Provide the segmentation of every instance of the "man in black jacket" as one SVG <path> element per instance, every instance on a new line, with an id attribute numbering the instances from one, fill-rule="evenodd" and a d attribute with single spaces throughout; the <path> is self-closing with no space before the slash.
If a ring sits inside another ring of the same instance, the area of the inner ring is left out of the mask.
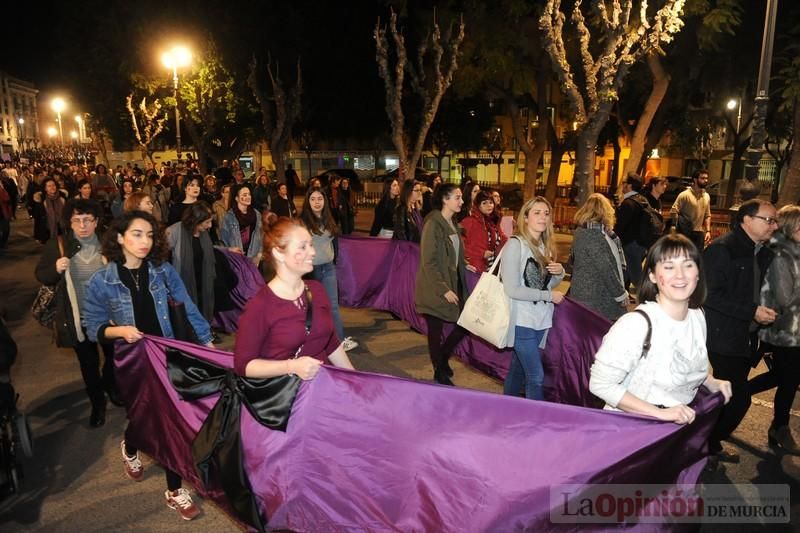
<path id="1" fill-rule="evenodd" d="M 641 202 L 646 202 L 645 198 L 640 194 L 643 184 L 641 177 L 632 172 L 627 175 L 623 184 L 623 200 L 617 209 L 614 231 L 619 237 L 621 241 L 626 262 L 625 280 L 626 290 L 631 283 L 635 290 L 640 284 L 642 273 L 642 262 L 648 249 L 638 242 L 640 227 L 644 222 L 644 209 Z"/>
<path id="2" fill-rule="evenodd" d="M 758 304 L 760 288 L 773 254 L 766 244 L 777 227 L 775 207 L 768 202 L 754 199 L 740 205 L 733 231 L 713 241 L 704 252 L 704 269 L 707 277 L 708 295 L 705 304 L 707 328 L 707 346 L 714 377 L 731 381 L 733 394 L 729 403 L 723 407 L 720 417 L 709 438 L 710 468 L 714 468 L 719 460 L 738 462 L 738 454 L 723 449 L 720 441 L 728 438 L 737 427 L 749 409 L 750 397 L 747 380 L 751 364 L 751 341 L 759 327 L 770 324 L 775 320 L 776 311 Z"/>

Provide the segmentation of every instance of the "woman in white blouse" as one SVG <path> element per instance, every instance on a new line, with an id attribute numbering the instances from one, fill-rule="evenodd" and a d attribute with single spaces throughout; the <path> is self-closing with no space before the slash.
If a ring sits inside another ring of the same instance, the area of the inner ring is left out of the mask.
<path id="1" fill-rule="evenodd" d="M 706 322 L 700 307 L 704 303 L 706 288 L 698 250 L 692 242 L 682 235 L 668 235 L 658 240 L 650 249 L 645 260 L 638 300 L 643 303 L 636 308 L 646 314 L 652 324 L 650 350 L 643 356 L 643 346 L 648 330 L 647 320 L 638 312 L 627 313 L 615 323 L 604 338 L 591 370 L 590 391 L 606 402 L 606 408 L 646 415 L 679 424 L 693 423 L 695 412 L 688 405 L 694 399 L 697 389 L 702 385 L 712 392 L 722 392 L 726 404 L 732 395 L 730 382 L 716 379 L 710 374 L 706 345 Z"/>

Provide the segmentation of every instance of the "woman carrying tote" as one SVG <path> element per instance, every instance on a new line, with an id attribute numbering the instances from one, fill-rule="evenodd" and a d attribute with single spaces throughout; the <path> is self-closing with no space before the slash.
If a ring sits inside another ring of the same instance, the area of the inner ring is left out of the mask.
<path id="1" fill-rule="evenodd" d="M 438 188 L 433 199 L 433 209 L 425 219 L 420 244 L 420 258 L 415 287 L 416 311 L 424 316 L 427 326 L 427 337 L 430 356 L 434 371 L 434 379 L 437 383 L 450 386 L 454 385 L 450 378 L 453 374 L 448 362 L 451 353 L 466 334 L 464 329 L 456 325 L 463 303 L 466 299 L 465 263 L 463 245 L 460 238 L 460 227 L 453 216 L 462 209 L 463 203 L 461 191 L 456 185 L 447 183 Z M 447 322 L 455 327 L 442 343 L 443 327 Z"/>
<path id="2" fill-rule="evenodd" d="M 564 298 L 563 292 L 554 290 L 564 276 L 564 267 L 555 261 L 556 254 L 550 204 L 545 198 L 537 196 L 525 203 L 518 216 L 516 234 L 506 243 L 500 267 L 503 284 L 506 293 L 511 299 L 510 324 L 507 341 L 514 349 L 511 365 L 504 384 L 504 394 L 515 396 L 523 392 L 527 399 L 544 400 L 543 389 L 544 373 L 540 351 L 545 345 L 547 334 L 552 325 L 554 304 L 560 304 Z"/>
<path id="3" fill-rule="evenodd" d="M 200 342 L 213 348 L 212 336 L 208 322 L 204 319 L 188 295 L 179 275 L 171 265 L 165 261 L 167 250 L 163 233 L 154 217 L 144 212 L 127 212 L 113 221 L 103 238 L 102 253 L 110 262 L 91 277 L 86 292 L 82 317 L 89 339 L 94 342 L 110 342 L 121 339 L 129 343 L 137 342 L 146 334 L 173 338 L 173 326 L 169 320 L 168 297 L 184 304 L 188 318 Z M 199 512 L 187 490 L 182 487 L 181 476 L 165 468 L 167 484 L 166 504 L 177 511 L 185 521 L 196 517 Z M 136 449 L 127 437 L 121 443 L 121 452 L 126 476 L 135 481 L 143 480 L 143 466 Z M 124 381 L 126 376 L 117 374 L 117 381 Z M 151 416 L 160 416 L 155 411 Z"/>

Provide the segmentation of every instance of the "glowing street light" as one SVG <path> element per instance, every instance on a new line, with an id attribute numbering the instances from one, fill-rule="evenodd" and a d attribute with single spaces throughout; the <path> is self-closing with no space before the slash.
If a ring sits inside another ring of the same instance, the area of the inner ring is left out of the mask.
<path id="1" fill-rule="evenodd" d="M 191 52 L 188 48 L 184 46 L 177 45 L 172 47 L 169 51 L 164 52 L 161 57 L 163 63 L 166 68 L 172 70 L 173 74 L 174 95 L 176 102 L 175 112 L 176 130 L 176 149 L 179 160 L 181 156 L 180 112 L 177 104 L 178 94 L 178 77 L 177 68 L 184 67 L 189 65 L 192 57 Z"/>
<path id="2" fill-rule="evenodd" d="M 57 114 L 57 118 L 59 137 L 61 145 L 63 145 L 63 133 L 61 117 L 61 113 L 66 107 L 66 102 L 62 98 L 58 97 L 51 100 L 51 107 Z"/>
<path id="3" fill-rule="evenodd" d="M 70 132 L 70 136 L 73 140 L 77 140 L 78 138 L 78 133 L 74 130 Z"/>
<path id="4" fill-rule="evenodd" d="M 741 98 L 739 99 L 731 99 L 727 102 L 726 106 L 728 110 L 733 110 L 738 108 L 737 114 L 736 131 L 737 135 L 739 133 L 741 121 Z"/>
<path id="5" fill-rule="evenodd" d="M 48 138 L 49 137 L 52 143 L 52 140 L 57 134 L 58 133 L 55 127 L 51 126 L 47 129 Z"/>

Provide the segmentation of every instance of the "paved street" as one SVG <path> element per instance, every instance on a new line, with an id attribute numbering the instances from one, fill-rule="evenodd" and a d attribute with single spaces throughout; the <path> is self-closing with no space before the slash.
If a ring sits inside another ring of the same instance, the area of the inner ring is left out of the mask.
<path id="1" fill-rule="evenodd" d="M 99 429 L 89 429 L 88 422 L 90 408 L 83 386 L 74 351 L 54 348 L 49 334 L 29 317 L 29 308 L 38 286 L 32 273 L 41 247 L 30 238 L 31 225 L 26 219 L 12 223 L 13 231 L 8 250 L 0 252 L 0 303 L 21 352 L 12 372 L 13 383 L 21 396 L 21 408 L 29 415 L 35 438 L 35 457 L 24 461 L 26 477 L 22 494 L 0 502 L 0 527 L 1 531 L 229 531 L 237 528 L 225 515 L 209 502 L 200 502 L 204 514 L 192 523 L 183 523 L 176 513 L 163 505 L 164 477 L 161 469 L 145 458 L 145 480 L 138 484 L 124 477 L 118 446 L 125 424 L 124 410 L 110 406 L 106 425 Z M 407 325 L 382 312 L 345 309 L 343 314 L 346 330 L 362 344 L 351 353 L 354 364 L 362 370 L 428 380 L 431 375 L 424 336 L 410 330 Z M 766 434 L 771 415 L 770 404 L 772 392 L 759 395 L 732 442 L 742 455 L 741 465 L 728 465 L 711 481 L 723 483 L 790 483 L 793 491 L 793 515 L 800 516 L 800 484 L 783 472 L 790 471 L 800 478 L 800 463 L 796 458 L 777 456 L 767 447 Z M 501 384 L 456 362 L 454 380 L 456 385 L 496 393 L 501 392 Z M 702 531 L 791 531 L 790 527 L 762 529 L 733 526 L 729 528 L 707 527 Z M 800 407 L 796 400 L 791 424 L 795 431 L 800 433 Z M 562 250 L 569 250 L 569 237 L 559 238 Z M 230 348 L 234 337 L 225 337 L 223 347 Z M 360 215 L 358 227 L 364 227 Z"/>

